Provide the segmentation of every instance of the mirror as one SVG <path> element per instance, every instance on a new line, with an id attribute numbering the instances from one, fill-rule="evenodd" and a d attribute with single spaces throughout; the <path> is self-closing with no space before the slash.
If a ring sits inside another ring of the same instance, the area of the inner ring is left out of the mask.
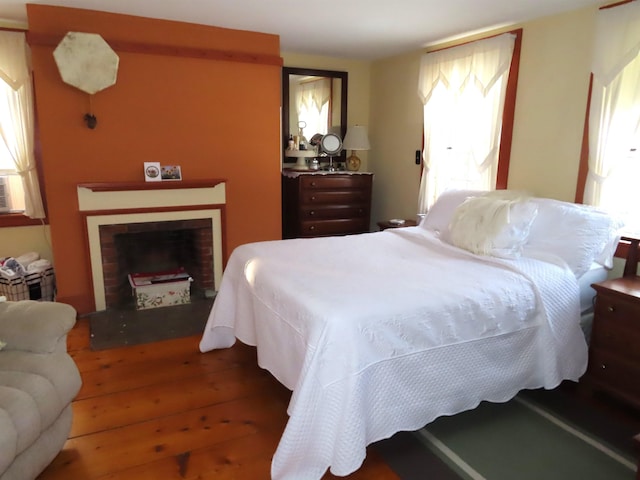
<path id="1" fill-rule="evenodd" d="M 342 151 L 342 142 L 341 137 L 337 135 L 332 133 L 328 133 L 322 137 L 320 142 L 321 150 L 331 156 L 336 154 Z"/>
<path id="2" fill-rule="evenodd" d="M 328 133 L 334 133 L 344 140 L 347 124 L 347 98 L 348 72 L 288 67 L 283 67 L 282 86 L 282 128 L 283 164 L 296 163 L 297 158 L 284 156 L 284 151 L 288 146 L 290 138 L 300 137 L 300 127 L 302 127 L 303 138 L 298 139 L 306 143 L 303 147 L 314 148 L 308 143 L 317 134 L 324 135 Z M 335 161 L 344 162 L 347 158 L 344 150 L 335 157 Z"/>

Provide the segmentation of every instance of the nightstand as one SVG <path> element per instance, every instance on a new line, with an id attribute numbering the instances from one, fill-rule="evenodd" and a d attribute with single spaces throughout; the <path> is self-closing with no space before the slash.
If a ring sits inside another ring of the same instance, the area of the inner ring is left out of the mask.
<path id="1" fill-rule="evenodd" d="M 380 230 L 383 230 L 391 228 L 398 228 L 402 227 L 417 226 L 417 221 L 409 219 L 405 219 L 404 222 L 400 224 L 391 222 L 390 220 L 381 221 L 377 222 L 377 226 L 378 226 Z"/>
<path id="2" fill-rule="evenodd" d="M 607 280 L 591 285 L 596 291 L 595 310 L 589 352 L 589 363 L 587 371 L 587 383 L 592 389 L 604 391 L 640 409 L 640 276 L 630 275 L 625 277 Z"/>

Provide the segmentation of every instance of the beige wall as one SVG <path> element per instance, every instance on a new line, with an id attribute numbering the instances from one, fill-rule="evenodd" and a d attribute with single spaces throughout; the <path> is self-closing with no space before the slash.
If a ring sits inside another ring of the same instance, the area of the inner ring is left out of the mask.
<path id="1" fill-rule="evenodd" d="M 561 200 L 574 201 L 589 85 L 591 53 L 595 24 L 596 8 L 589 8 L 524 24 L 520 75 L 517 95 L 509 183 L 510 188 L 526 189 L 539 196 L 553 197 Z"/>
<path id="2" fill-rule="evenodd" d="M 50 233 L 49 226 L 25 226 L 27 227 L 4 228 L 0 229 L 0 257 L 16 257 L 28 252 L 35 252 L 39 253 L 40 257 L 49 260 L 53 262 L 50 239 Z"/>
<path id="3" fill-rule="evenodd" d="M 417 91 L 419 64 L 422 51 L 375 62 L 372 67 L 372 87 L 371 124 L 370 133 L 372 148 L 369 153 L 369 168 L 376 176 L 373 190 L 372 223 L 382 219 L 397 218 L 415 218 L 417 209 L 418 195 L 421 167 L 415 164 L 415 152 L 422 149 L 422 104 L 418 97 Z"/>
<path id="4" fill-rule="evenodd" d="M 523 38 L 511 160 L 508 184 L 510 188 L 528 190 L 534 195 L 551 197 L 572 202 L 574 198 L 589 80 L 591 45 L 595 22 L 596 6 L 513 26 L 523 28 Z M 395 217 L 413 218 L 416 211 L 420 170 L 414 161 L 415 150 L 421 149 L 422 105 L 416 93 L 419 64 L 422 50 L 375 62 L 372 68 L 371 134 L 375 146 L 369 153 L 369 167 L 376 175 L 372 216 L 374 220 Z"/>

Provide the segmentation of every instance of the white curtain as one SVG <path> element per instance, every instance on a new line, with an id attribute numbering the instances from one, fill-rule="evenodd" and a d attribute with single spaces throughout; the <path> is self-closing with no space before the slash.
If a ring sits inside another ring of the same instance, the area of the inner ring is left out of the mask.
<path id="1" fill-rule="evenodd" d="M 32 84 L 29 63 L 29 52 L 24 33 L 18 32 L 0 31 L 0 113 L 0 139 L 4 144 L 15 165 L 16 170 L 20 176 L 23 184 L 25 195 L 25 215 L 34 218 L 45 218 L 34 154 L 34 114 Z"/>
<path id="2" fill-rule="evenodd" d="M 331 78 L 323 78 L 300 82 L 296 91 L 296 104 L 298 120 L 307 123 L 304 132 L 305 136 L 309 138 L 317 133 L 325 134 L 328 133 L 329 113 L 329 102 L 331 98 Z"/>
<path id="3" fill-rule="evenodd" d="M 598 11 L 592 68 L 593 78 L 589 125 L 589 146 L 588 173 L 585 186 L 584 203 L 596 205 L 622 213 L 626 205 L 638 204 L 639 196 L 635 200 L 629 196 L 637 191 L 637 175 L 631 179 L 633 164 L 638 164 L 638 159 L 633 160 L 633 149 L 639 147 L 640 135 L 640 2 L 634 2 Z"/>
<path id="4" fill-rule="evenodd" d="M 418 93 L 424 105 L 424 166 L 420 188 L 418 213 L 425 213 L 443 191 L 453 188 L 491 190 L 495 188 L 496 181 L 502 119 L 508 76 L 516 37 L 512 34 L 504 34 L 499 36 L 423 55 L 420 68 Z"/>

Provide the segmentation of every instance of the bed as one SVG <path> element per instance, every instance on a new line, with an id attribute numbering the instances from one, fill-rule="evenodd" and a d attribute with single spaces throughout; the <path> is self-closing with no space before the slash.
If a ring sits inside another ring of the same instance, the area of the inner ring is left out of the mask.
<path id="1" fill-rule="evenodd" d="M 523 389 L 553 388 L 565 379 L 577 381 L 586 369 L 588 348 L 581 319 L 581 290 L 588 292 L 589 284 L 578 280 L 606 274 L 619 236 L 617 221 L 592 208 L 546 199 L 530 198 L 516 192 L 493 194 L 484 192 L 456 191 L 443 193 L 419 226 L 349 236 L 260 242 L 239 246 L 231 255 L 199 346 L 202 352 L 233 346 L 236 339 L 256 347 L 258 364 L 293 392 L 288 408 L 289 419 L 272 461 L 271 476 L 277 480 L 319 480 L 327 470 L 342 477 L 358 469 L 365 458 L 367 445 L 402 431 L 417 430 L 438 417 L 474 408 L 482 401 L 506 402 Z"/>

